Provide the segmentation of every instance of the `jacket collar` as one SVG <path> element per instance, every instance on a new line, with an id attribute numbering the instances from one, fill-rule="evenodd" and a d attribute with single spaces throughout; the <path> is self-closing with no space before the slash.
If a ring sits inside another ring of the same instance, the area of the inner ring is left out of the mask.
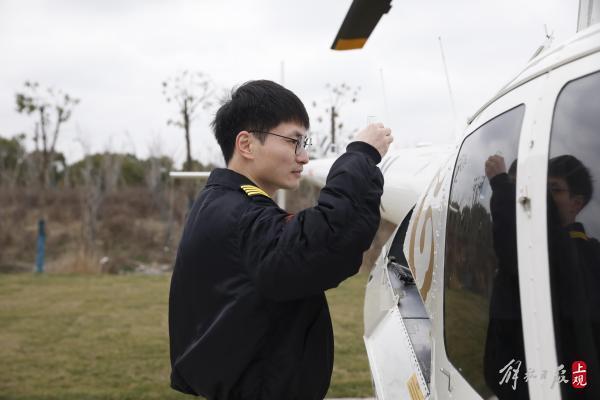
<path id="1" fill-rule="evenodd" d="M 569 234 L 571 238 L 576 239 L 580 239 L 587 240 L 589 239 L 586 234 L 585 230 L 582 223 L 576 222 L 570 225 L 566 228 L 569 230 Z"/>
<path id="2" fill-rule="evenodd" d="M 207 181 L 206 186 L 217 185 L 239 190 L 242 185 L 249 185 L 258 186 L 245 176 L 238 173 L 230 169 L 224 168 L 215 168 L 211 173 Z"/>

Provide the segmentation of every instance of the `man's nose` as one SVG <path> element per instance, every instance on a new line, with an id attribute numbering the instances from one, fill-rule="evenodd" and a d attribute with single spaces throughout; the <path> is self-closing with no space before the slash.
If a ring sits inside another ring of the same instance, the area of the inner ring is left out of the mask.
<path id="1" fill-rule="evenodd" d="M 307 164 L 309 161 L 309 155 L 307 150 L 303 148 L 301 148 L 299 152 L 296 156 L 296 161 L 301 164 Z"/>

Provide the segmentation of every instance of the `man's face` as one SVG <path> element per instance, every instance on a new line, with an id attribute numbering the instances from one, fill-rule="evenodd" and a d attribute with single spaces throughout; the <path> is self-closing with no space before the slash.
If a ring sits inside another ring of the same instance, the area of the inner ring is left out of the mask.
<path id="1" fill-rule="evenodd" d="M 548 179 L 548 187 L 558 210 L 561 221 L 560 220 L 562 226 L 566 226 L 574 222 L 577 215 L 583 207 L 583 196 L 571 193 L 568 185 L 565 179 L 560 177 L 554 177 L 550 176 Z"/>
<path id="2" fill-rule="evenodd" d="M 308 154 L 301 146 L 297 155 L 295 152 L 295 144 L 292 140 L 300 140 L 302 146 L 302 140 L 306 133 L 306 129 L 302 126 L 295 123 L 286 122 L 280 124 L 274 128 L 270 129 L 269 132 L 283 137 L 267 134 L 263 144 L 256 140 L 255 153 L 255 161 L 253 174 L 253 178 L 260 187 L 268 193 L 272 194 L 278 189 L 298 189 L 303 165 L 308 162 Z"/>

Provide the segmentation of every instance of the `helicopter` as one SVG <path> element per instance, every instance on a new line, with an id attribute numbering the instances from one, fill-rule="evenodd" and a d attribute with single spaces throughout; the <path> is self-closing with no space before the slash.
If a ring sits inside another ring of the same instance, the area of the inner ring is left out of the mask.
<path id="1" fill-rule="evenodd" d="M 541 46 L 523 69 L 468 119 L 457 144 L 445 146 L 426 145 L 389 151 L 379 165 L 385 180 L 381 206 L 381 217 L 397 225 L 368 276 L 364 304 L 364 338 L 376 399 L 540 399 L 600 398 L 600 295 L 600 250 L 600 193 L 594 186 L 600 175 L 600 0 L 580 0 L 577 33 L 567 41 L 555 45 L 548 42 Z M 391 10 L 391 0 L 354 0 L 331 47 L 335 50 L 361 49 L 385 13 Z M 312 160 L 305 168 L 307 178 L 322 187 L 334 159 Z"/>

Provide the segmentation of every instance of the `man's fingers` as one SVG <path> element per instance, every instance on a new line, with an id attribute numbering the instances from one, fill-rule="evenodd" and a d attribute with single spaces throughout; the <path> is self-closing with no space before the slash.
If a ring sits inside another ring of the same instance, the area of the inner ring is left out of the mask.
<path id="1" fill-rule="evenodd" d="M 377 149 L 380 153 L 382 155 L 386 153 L 390 144 L 393 140 L 391 133 L 391 129 L 386 127 L 380 122 L 374 122 L 376 123 L 369 124 L 366 128 L 359 132 L 355 138 L 357 140 L 365 142 L 371 145 Z"/>

